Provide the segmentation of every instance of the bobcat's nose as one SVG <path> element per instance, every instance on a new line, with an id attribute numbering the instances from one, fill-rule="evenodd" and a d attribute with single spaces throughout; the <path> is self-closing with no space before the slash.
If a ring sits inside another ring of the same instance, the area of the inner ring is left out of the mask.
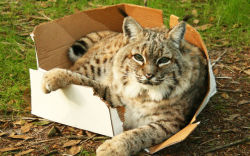
<path id="1" fill-rule="evenodd" d="M 146 73 L 145 77 L 149 80 L 154 76 L 154 75 L 150 73 Z"/>

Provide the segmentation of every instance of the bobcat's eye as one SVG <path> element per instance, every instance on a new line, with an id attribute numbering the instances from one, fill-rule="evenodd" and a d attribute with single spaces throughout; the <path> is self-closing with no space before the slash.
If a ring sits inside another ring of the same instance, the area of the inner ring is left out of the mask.
<path id="1" fill-rule="evenodd" d="M 171 62 L 170 58 L 164 57 L 160 58 L 157 62 L 157 63 L 161 68 L 161 66 L 169 64 Z"/>
<path id="2" fill-rule="evenodd" d="M 144 60 L 143 56 L 139 54 L 135 54 L 134 56 L 133 54 L 133 59 L 137 62 L 142 65 L 144 61 Z"/>

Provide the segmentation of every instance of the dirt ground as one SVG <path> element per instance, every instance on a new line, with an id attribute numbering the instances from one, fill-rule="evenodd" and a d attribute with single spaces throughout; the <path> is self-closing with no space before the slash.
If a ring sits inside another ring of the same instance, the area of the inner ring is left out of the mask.
<path id="1" fill-rule="evenodd" d="M 250 89 L 249 80 L 249 48 L 245 47 L 240 51 L 227 47 L 221 47 L 209 51 L 212 64 L 215 63 L 213 70 L 216 77 L 217 87 L 218 91 L 198 117 L 197 121 L 202 121 L 198 127 L 185 141 L 169 147 L 153 155 L 160 156 L 205 155 L 209 156 L 216 155 L 230 155 L 234 156 L 239 155 L 247 156 L 250 155 L 249 133 L 250 125 L 249 119 L 250 115 L 249 108 L 250 103 L 249 94 Z M 0 151 L 2 155 L 12 155 L 16 154 L 23 155 L 60 155 L 64 154 L 79 155 L 94 155 L 94 151 L 102 142 L 108 138 L 100 135 L 52 122 L 28 114 L 24 117 L 14 118 L 0 118 Z M 24 96 L 25 100 L 30 101 L 29 90 Z M 138 155 L 148 155 L 146 152 L 142 152 Z"/>

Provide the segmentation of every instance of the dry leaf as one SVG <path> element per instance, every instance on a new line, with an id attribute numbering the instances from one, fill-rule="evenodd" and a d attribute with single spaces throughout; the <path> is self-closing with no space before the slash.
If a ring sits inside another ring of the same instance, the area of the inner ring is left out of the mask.
<path id="1" fill-rule="evenodd" d="M 79 136 L 82 136 L 84 132 L 82 131 L 84 130 L 79 130 L 79 132 L 77 132 L 78 137 Z"/>
<path id="2" fill-rule="evenodd" d="M 196 9 L 192 10 L 192 15 L 195 17 L 199 16 L 198 15 L 198 13 Z"/>
<path id="3" fill-rule="evenodd" d="M 238 105 L 249 104 L 250 102 L 250 101 L 244 100 L 242 100 L 238 102 Z"/>
<path id="4" fill-rule="evenodd" d="M 14 125 L 24 125 L 25 123 L 25 121 L 24 120 L 21 120 L 13 122 Z"/>
<path id="5" fill-rule="evenodd" d="M 64 143 L 63 147 L 67 147 L 77 145 L 79 143 L 80 143 L 81 140 L 71 140 L 69 141 L 65 143 Z"/>
<path id="6" fill-rule="evenodd" d="M 242 71 L 248 75 L 250 75 L 250 69 L 246 69 L 248 70 L 244 70 Z"/>
<path id="7" fill-rule="evenodd" d="M 214 68 L 214 72 L 213 70 L 214 75 L 218 75 L 219 71 L 218 68 Z"/>
<path id="8" fill-rule="evenodd" d="M 214 20 L 214 17 L 210 17 L 209 20 L 211 22 L 215 21 Z"/>
<path id="9" fill-rule="evenodd" d="M 0 137 L 8 135 L 9 134 L 5 132 L 1 132 L 0 135 Z"/>
<path id="10" fill-rule="evenodd" d="M 211 24 L 205 24 L 205 25 L 194 27 L 198 30 L 199 30 L 203 31 L 208 29 L 214 25 Z"/>
<path id="11" fill-rule="evenodd" d="M 53 150 L 54 149 L 57 149 L 61 147 L 62 146 L 57 145 L 59 144 L 56 144 L 52 145 Z"/>
<path id="12" fill-rule="evenodd" d="M 8 148 L 4 148 L 0 149 L 0 152 L 4 152 L 11 151 L 19 150 L 21 148 L 10 147 L 6 147 Z"/>
<path id="13" fill-rule="evenodd" d="M 221 96 L 225 99 L 229 99 L 229 95 L 226 93 L 222 93 Z"/>
<path id="14" fill-rule="evenodd" d="M 15 139 L 20 139 L 27 140 L 33 138 L 25 135 L 11 135 L 8 137 Z"/>
<path id="15" fill-rule="evenodd" d="M 35 150 L 33 149 L 28 149 L 30 150 L 23 151 L 16 154 L 14 155 L 16 156 L 20 156 L 25 155 Z"/>
<path id="16" fill-rule="evenodd" d="M 198 24 L 199 22 L 199 20 L 198 19 L 194 19 L 193 22 L 194 24 Z"/>
<path id="17" fill-rule="evenodd" d="M 54 126 L 49 130 L 48 135 L 48 137 L 52 137 L 56 135 L 60 135 L 61 133 L 61 131 L 55 126 Z"/>
<path id="18" fill-rule="evenodd" d="M 44 126 L 50 124 L 51 122 L 47 120 L 41 120 L 43 121 L 34 122 L 34 124 L 40 126 Z"/>
<path id="19" fill-rule="evenodd" d="M 72 146 L 69 150 L 69 154 L 74 155 L 78 154 L 81 150 L 81 147 L 79 146 Z"/>
<path id="20" fill-rule="evenodd" d="M 29 123 L 25 124 L 25 125 L 21 127 L 21 133 L 25 133 L 29 131 L 30 131 L 31 128 L 33 124 L 32 123 Z"/>
<path id="21" fill-rule="evenodd" d="M 68 125 L 67 130 L 72 132 L 76 132 L 76 129 L 72 127 L 69 127 Z"/>

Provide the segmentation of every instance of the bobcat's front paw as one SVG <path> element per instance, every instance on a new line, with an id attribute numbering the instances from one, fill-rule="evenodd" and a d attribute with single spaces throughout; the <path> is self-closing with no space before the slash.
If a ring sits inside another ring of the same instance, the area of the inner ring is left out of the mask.
<path id="1" fill-rule="evenodd" d="M 64 69 L 54 68 L 56 69 L 53 69 L 45 73 L 43 77 L 42 84 L 42 88 L 44 93 L 51 93 L 49 92 L 54 91 L 60 88 L 66 87 L 68 84 L 67 78 L 65 77 L 67 77 L 65 73 L 66 73 L 66 70 Z"/>
<path id="2" fill-rule="evenodd" d="M 119 142 L 115 142 L 111 140 L 109 140 L 105 141 L 102 145 L 100 145 L 96 151 L 96 156 L 129 156 L 129 152 L 128 151 L 125 147 L 123 143 Z"/>

